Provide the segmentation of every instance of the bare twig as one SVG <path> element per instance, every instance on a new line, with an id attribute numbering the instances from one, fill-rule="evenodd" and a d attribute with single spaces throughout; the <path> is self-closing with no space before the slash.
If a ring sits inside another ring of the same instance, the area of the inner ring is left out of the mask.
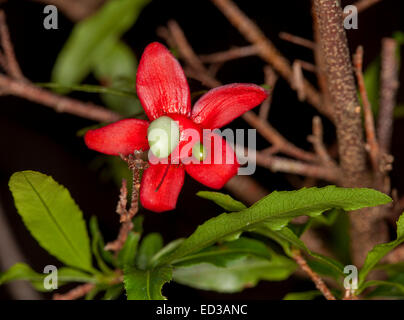
<path id="1" fill-rule="evenodd" d="M 239 31 L 244 37 L 258 48 L 258 55 L 269 64 L 285 79 L 292 85 L 293 79 L 293 70 L 288 60 L 283 56 L 281 54 L 253 21 L 249 18 L 230 0 L 211 0 L 222 12 L 228 19 Z M 333 117 L 329 112 L 322 107 L 321 97 L 317 90 L 306 80 L 304 80 L 304 87 L 307 97 L 307 101 L 311 104 L 320 112 L 331 118 Z"/>
<path id="2" fill-rule="evenodd" d="M 4 11 L 0 9 L 0 30 L 1 44 L 4 52 L 4 56 L 6 65 L 6 70 L 10 76 L 16 79 L 21 80 L 25 79 L 20 68 L 15 55 L 8 28 L 6 21 L 6 17 Z"/>
<path id="3" fill-rule="evenodd" d="M 384 38 L 382 41 L 381 65 L 380 90 L 380 106 L 379 111 L 377 131 L 380 148 L 384 153 L 389 153 L 392 135 L 393 119 L 393 111 L 395 106 L 397 89 L 398 89 L 398 64 L 396 56 L 396 52 L 397 44 L 395 40 L 391 38 Z"/>
<path id="4" fill-rule="evenodd" d="M 359 13 L 369 8 L 375 4 L 382 1 L 383 0 L 358 0 L 358 1 L 354 3 L 354 7 L 355 5 Z"/>
<path id="5" fill-rule="evenodd" d="M 291 34 L 286 32 L 280 32 L 279 35 L 280 38 L 286 41 L 288 41 L 297 45 L 298 45 L 314 50 L 316 45 L 313 41 L 297 36 Z"/>
<path id="6" fill-rule="evenodd" d="M 367 144 L 372 166 L 375 172 L 379 171 L 379 146 L 376 137 L 374 120 L 370 102 L 368 98 L 363 75 L 362 71 L 363 63 L 363 47 L 359 46 L 356 51 L 356 54 L 354 55 L 353 62 L 358 84 L 359 91 L 362 99 L 365 126 L 366 138 Z"/>
<path id="7" fill-rule="evenodd" d="M 74 99 L 55 94 L 51 92 L 37 87 L 31 83 L 14 80 L 4 75 L 0 75 L 0 89 L 2 93 L 16 96 L 24 98 L 51 108 L 58 112 L 63 112 L 100 122 L 111 122 L 119 120 L 121 116 L 114 112 L 105 108 L 89 103 L 84 103 Z"/>
<path id="8" fill-rule="evenodd" d="M 64 294 L 54 294 L 53 296 L 53 300 L 75 300 L 83 297 L 92 290 L 95 286 L 93 283 L 87 283 L 82 285 L 81 285 L 74 288 L 68 292 Z"/>
<path id="9" fill-rule="evenodd" d="M 265 81 L 266 85 L 268 85 L 271 90 L 271 92 L 267 99 L 262 103 L 259 112 L 259 116 L 261 120 L 266 121 L 267 121 L 271 104 L 272 102 L 272 96 L 274 91 L 274 87 L 277 81 L 278 77 L 271 67 L 267 65 L 267 66 L 264 67 Z"/>
<path id="10" fill-rule="evenodd" d="M 293 63 L 292 67 L 293 71 L 293 80 L 291 85 L 293 89 L 297 91 L 297 93 L 299 101 L 304 101 L 306 98 L 306 94 L 304 84 L 304 79 L 301 65 L 299 61 L 295 60 Z"/>
<path id="11" fill-rule="evenodd" d="M 121 227 L 117 239 L 106 244 L 105 250 L 110 250 L 118 253 L 123 247 L 128 236 L 128 235 L 133 228 L 132 220 L 138 211 L 138 204 L 140 184 L 140 174 L 143 169 L 147 168 L 148 164 L 143 160 L 143 151 L 135 151 L 133 155 L 125 156 L 120 157 L 127 163 L 133 174 L 133 184 L 130 209 L 127 209 L 127 184 L 125 179 L 123 179 L 116 211 L 120 217 Z"/>
<path id="12" fill-rule="evenodd" d="M 236 59 L 257 55 L 258 51 L 257 47 L 253 45 L 249 45 L 251 46 L 239 47 L 233 48 L 226 51 L 218 52 L 210 54 L 200 55 L 199 56 L 200 60 L 204 63 L 221 63 Z"/>
<path id="13" fill-rule="evenodd" d="M 301 253 L 298 249 L 294 249 L 292 253 L 294 259 L 298 264 L 301 268 L 303 270 L 307 273 L 314 283 L 317 288 L 324 296 L 327 300 L 336 300 L 336 299 L 327 286 L 317 273 L 312 270 L 309 266 L 306 261 L 302 256 Z"/>

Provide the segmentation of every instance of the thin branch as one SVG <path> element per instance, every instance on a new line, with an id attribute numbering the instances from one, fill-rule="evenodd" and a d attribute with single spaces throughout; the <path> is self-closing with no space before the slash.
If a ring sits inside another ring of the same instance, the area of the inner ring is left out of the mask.
<path id="1" fill-rule="evenodd" d="M 140 173 L 149 165 L 142 159 L 143 153 L 140 151 L 135 151 L 134 155 L 124 156 L 120 156 L 128 165 L 133 175 L 133 183 L 130 209 L 127 209 L 127 184 L 125 179 L 123 179 L 116 211 L 120 217 L 121 227 L 117 239 L 106 244 L 105 250 L 110 250 L 118 253 L 123 247 L 128 236 L 128 235 L 133 228 L 132 220 L 138 211 L 138 204 L 140 184 Z"/>
<path id="2" fill-rule="evenodd" d="M 248 111 L 242 116 L 244 120 L 248 123 L 254 128 L 267 140 L 271 143 L 281 152 L 285 154 L 302 160 L 309 161 L 316 161 L 316 155 L 312 153 L 303 150 L 299 148 L 290 142 L 281 135 L 276 129 L 272 127 L 269 123 L 265 122 L 252 111 Z"/>
<path id="3" fill-rule="evenodd" d="M 323 128 L 321 120 L 321 118 L 317 116 L 314 116 L 312 122 L 312 135 L 308 137 L 308 139 L 313 145 L 315 151 L 321 163 L 326 166 L 334 168 L 337 168 L 337 163 L 332 159 L 327 150 L 327 149 L 324 144 L 323 139 Z"/>
<path id="4" fill-rule="evenodd" d="M 297 91 L 298 99 L 300 101 L 304 101 L 306 98 L 306 94 L 304 84 L 304 79 L 301 65 L 299 61 L 295 60 L 293 63 L 292 67 L 293 73 L 293 80 L 291 85 L 293 89 Z"/>
<path id="5" fill-rule="evenodd" d="M 274 89 L 274 87 L 277 81 L 278 77 L 271 67 L 268 65 L 264 67 L 265 81 L 266 85 L 268 85 L 271 90 L 271 92 L 267 99 L 262 103 L 259 112 L 259 116 L 261 120 L 266 121 L 267 121 L 272 100 Z"/>
<path id="6" fill-rule="evenodd" d="M 11 41 L 9 32 L 4 11 L 0 9 L 0 31 L 1 43 L 4 53 L 6 64 L 7 71 L 10 76 L 16 79 L 21 80 L 25 79 L 19 65 L 15 56 L 13 45 Z"/>
<path id="7" fill-rule="evenodd" d="M 285 79 L 292 85 L 293 80 L 293 70 L 288 60 L 277 50 L 273 44 L 264 34 L 254 22 L 249 18 L 230 0 L 211 0 L 227 18 L 239 31 L 249 41 L 259 49 L 258 55 L 269 64 Z M 332 115 L 322 107 L 321 97 L 318 91 L 306 80 L 303 81 L 308 103 L 309 102 L 311 104 L 321 113 L 332 119 Z"/>
<path id="8" fill-rule="evenodd" d="M 360 12 L 361 12 L 382 1 L 383 0 L 359 0 L 353 4 L 355 5 L 359 13 Z"/>
<path id="9" fill-rule="evenodd" d="M 384 38 L 382 41 L 381 66 L 380 87 L 380 104 L 377 129 L 379 145 L 381 150 L 385 153 L 389 153 L 391 141 L 393 125 L 393 113 L 396 101 L 396 96 L 399 83 L 398 82 L 398 64 L 396 54 L 397 42 L 391 38 Z"/>
<path id="10" fill-rule="evenodd" d="M 357 79 L 358 86 L 362 101 L 364 117 L 365 129 L 366 135 L 366 139 L 371 162 L 374 172 L 379 172 L 379 145 L 376 138 L 375 127 L 372 109 L 367 93 L 364 80 L 363 71 L 363 47 L 359 45 L 353 58 L 353 62 L 356 75 Z"/>
<path id="11" fill-rule="evenodd" d="M 53 296 L 53 300 L 75 300 L 83 297 L 92 290 L 95 286 L 93 283 L 87 283 L 76 287 L 64 294 L 54 294 Z"/>
<path id="12" fill-rule="evenodd" d="M 279 36 L 282 40 L 288 41 L 297 45 L 305 47 L 309 49 L 314 50 L 316 46 L 316 45 L 313 41 L 297 36 L 291 34 L 286 32 L 281 32 L 280 31 Z"/>
<path id="13" fill-rule="evenodd" d="M 300 251 L 296 249 L 294 249 L 292 253 L 294 259 L 298 264 L 301 268 L 301 269 L 307 273 L 314 283 L 317 288 L 324 296 L 327 300 L 336 300 L 336 299 L 327 286 L 317 273 L 312 270 L 309 266 L 306 261 L 302 256 Z"/>
<path id="14" fill-rule="evenodd" d="M 0 75 L 0 89 L 2 94 L 18 96 L 24 98 L 33 102 L 38 103 L 51 108 L 58 112 L 63 112 L 72 114 L 81 117 L 93 120 L 99 122 L 113 122 L 122 119 L 120 115 L 103 107 L 90 103 L 84 103 L 74 99 L 55 94 L 49 91 L 37 87 L 31 83 L 14 80 L 4 75 Z"/>
<path id="15" fill-rule="evenodd" d="M 233 48 L 225 51 L 213 53 L 211 54 L 199 55 L 200 60 L 204 63 L 209 63 L 213 64 L 217 63 L 221 63 L 236 59 L 252 56 L 257 55 L 258 51 L 257 47 L 253 45 L 249 45 L 251 46 L 239 47 Z"/>

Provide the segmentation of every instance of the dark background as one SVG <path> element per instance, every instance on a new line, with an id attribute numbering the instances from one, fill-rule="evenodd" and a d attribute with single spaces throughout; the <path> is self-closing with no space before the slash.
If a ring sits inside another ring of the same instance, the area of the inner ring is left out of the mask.
<path id="1" fill-rule="evenodd" d="M 67 114 L 59 114 L 48 108 L 14 97 L 0 97 L 0 199 L 17 240 L 24 252 L 27 262 L 36 270 L 41 271 L 46 264 L 61 265 L 43 250 L 29 234 L 16 211 L 7 184 L 12 173 L 22 170 L 35 170 L 53 176 L 55 180 L 67 187 L 83 211 L 86 219 L 96 215 L 107 240 L 111 240 L 116 236 L 119 226 L 115 208 L 119 190 L 112 180 L 101 180 L 98 172 L 91 165 L 96 155 L 85 147 L 82 139 L 76 136 L 77 130 L 95 123 Z M 143 11 L 135 25 L 123 38 L 139 57 L 147 44 L 153 41 L 164 41 L 156 36 L 157 27 L 165 24 L 170 19 L 177 19 L 197 53 L 210 53 L 248 44 L 209 0 L 153 0 Z M 12 0 L 4 5 L 16 54 L 25 76 L 34 82 L 49 82 L 51 70 L 57 56 L 74 25 L 59 11 L 59 30 L 47 30 L 43 29 L 43 5 L 28 1 Z M 309 50 L 281 40 L 277 35 L 282 31 L 312 39 L 310 0 L 258 1 L 235 1 L 247 15 L 253 18 L 280 50 L 290 60 L 298 59 L 312 61 L 312 54 Z M 175 211 L 161 214 L 145 212 L 145 232 L 162 232 L 165 242 L 188 235 L 201 223 L 211 217 L 221 213 L 220 209 L 208 201 L 197 198 L 195 192 L 206 188 L 187 177 Z M 397 0 L 385 0 L 359 15 L 359 29 L 347 31 L 352 51 L 360 44 L 365 48 L 365 65 L 377 57 L 380 51 L 381 38 L 404 28 L 403 22 L 404 2 Z M 311 119 L 315 112 L 313 108 L 297 101 L 296 95 L 281 78 L 275 87 L 269 121 L 283 134 L 294 143 L 309 150 L 311 145 L 305 139 L 311 131 Z M 226 295 L 194 290 L 171 282 L 164 287 L 164 294 L 170 299 L 205 299 L 209 298 L 244 299 L 280 299 L 288 292 L 314 289 L 312 283 L 292 279 L 279 283 L 261 282 L 258 286 L 233 295 Z M 262 69 L 264 64 L 259 58 L 251 57 L 226 63 L 218 74 L 218 78 L 225 83 L 236 82 L 251 82 L 259 84 L 264 82 Z M 394 128 L 393 153 L 395 158 L 392 182 L 401 196 L 404 192 L 404 154 L 402 145 L 404 119 L 396 119 Z M 284 190 L 293 188 L 283 174 L 277 174 L 258 168 L 254 177 L 269 190 Z M 334 138 L 334 128 L 326 121 L 325 140 L 331 143 Z M 72 94 L 76 98 L 100 103 L 94 95 Z M 241 128 L 247 127 L 243 120 L 236 120 L 230 126 Z M 0 299 L 9 298 L 6 288 L 0 286 Z M 201 90 L 200 84 L 190 80 L 191 91 Z M 267 147 L 266 142 L 259 138 L 257 148 Z M 85 83 L 91 83 L 94 79 L 88 78 Z M 343 1 L 343 5 L 351 4 L 351 1 Z M 398 99 L 404 103 L 402 93 Z"/>

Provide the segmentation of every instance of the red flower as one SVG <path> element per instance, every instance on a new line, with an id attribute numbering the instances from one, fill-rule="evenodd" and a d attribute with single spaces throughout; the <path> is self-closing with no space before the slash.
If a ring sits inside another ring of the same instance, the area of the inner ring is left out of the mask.
<path id="1" fill-rule="evenodd" d="M 155 42 L 146 47 L 139 64 L 136 82 L 137 93 L 146 114 L 151 122 L 135 119 L 125 119 L 95 130 L 89 130 L 85 136 L 85 143 L 91 149 L 110 155 L 127 155 L 132 153 L 136 150 L 149 150 L 149 139 L 152 153 L 155 140 L 150 140 L 148 129 L 156 127 L 163 128 L 175 121 L 179 136 L 170 139 L 178 139 L 177 144 L 162 149 L 163 156 L 170 160 L 174 159 L 174 154 L 180 155 L 178 164 L 150 163 L 150 167 L 143 172 L 140 191 L 140 201 L 145 208 L 156 212 L 160 212 L 174 209 L 184 181 L 185 171 L 192 177 L 204 185 L 216 189 L 222 188 L 225 183 L 236 174 L 239 166 L 234 152 L 224 139 L 212 132 L 209 136 L 209 143 L 205 143 L 200 149 L 203 154 L 203 159 L 212 159 L 211 163 L 186 163 L 182 154 L 185 149 L 185 145 L 190 142 L 190 138 L 185 134 L 189 128 L 198 133 L 197 140 L 202 141 L 202 129 L 213 129 L 222 127 L 249 110 L 261 103 L 268 95 L 264 89 L 256 85 L 250 84 L 232 84 L 219 87 L 209 91 L 199 99 L 191 112 L 191 95 L 184 73 L 179 63 L 163 45 Z M 221 162 L 214 161 L 216 152 L 221 149 L 222 155 Z M 185 152 L 185 156 L 195 155 L 195 148 L 190 149 Z M 214 140 L 219 141 L 219 149 L 213 144 Z M 230 157 L 233 161 L 224 161 Z"/>

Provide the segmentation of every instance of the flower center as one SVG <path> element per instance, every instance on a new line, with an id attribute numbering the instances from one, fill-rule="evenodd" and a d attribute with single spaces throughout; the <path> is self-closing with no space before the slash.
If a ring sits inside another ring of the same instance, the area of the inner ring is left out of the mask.
<path id="1" fill-rule="evenodd" d="M 177 146 L 179 144 L 180 132 L 177 122 L 166 116 L 162 116 L 151 122 L 148 128 L 147 132 L 147 136 L 151 152 L 158 158 L 164 158 L 168 157 Z"/>
<path id="2" fill-rule="evenodd" d="M 197 160 L 202 161 L 206 158 L 207 154 L 205 147 L 200 142 L 196 142 L 198 143 L 195 143 L 192 149 L 192 154 Z"/>

